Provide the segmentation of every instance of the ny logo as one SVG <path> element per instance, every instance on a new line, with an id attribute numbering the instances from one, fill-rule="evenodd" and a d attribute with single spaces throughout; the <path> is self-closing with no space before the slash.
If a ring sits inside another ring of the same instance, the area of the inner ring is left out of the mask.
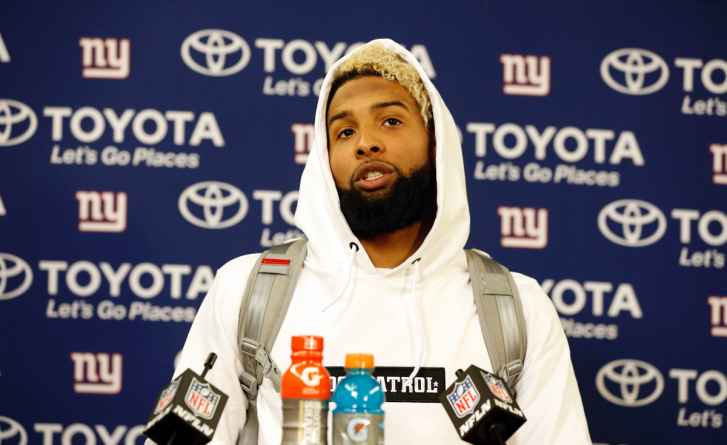
<path id="1" fill-rule="evenodd" d="M 291 129 L 294 135 L 294 159 L 295 163 L 304 165 L 306 162 L 311 148 L 314 136 L 314 125 L 310 124 L 293 123 Z"/>
<path id="2" fill-rule="evenodd" d="M 727 337 L 727 296 L 708 296 L 708 303 L 710 307 L 710 313 L 711 335 L 717 337 Z"/>
<path id="3" fill-rule="evenodd" d="M 541 57 L 530 55 L 525 56 L 516 54 L 502 54 L 500 60 L 503 65 L 503 90 L 505 94 L 514 95 L 547 96 L 550 91 L 550 58 L 546 56 Z"/>
<path id="4" fill-rule="evenodd" d="M 90 394 L 118 394 L 122 386 L 122 356 L 118 353 L 90 353 L 72 352 L 70 355 L 74 365 L 74 390 L 77 393 Z"/>
<path id="5" fill-rule="evenodd" d="M 548 240 L 548 213 L 547 209 L 522 208 L 518 207 L 498 207 L 498 213 L 501 219 L 501 243 L 502 247 L 540 249 L 546 247 Z"/>
<path id="6" fill-rule="evenodd" d="M 0 33 L 0 63 L 9 63 L 11 60 L 11 58 L 3 39 L 2 35 Z"/>
<path id="7" fill-rule="evenodd" d="M 83 191 L 79 191 L 75 193 L 79 206 L 79 230 L 83 232 L 122 232 L 126 229 L 127 221 L 127 194 L 123 192 L 115 193 L 111 192 Z"/>
<path id="8" fill-rule="evenodd" d="M 727 145 L 712 144 L 710 147 L 713 157 L 713 182 L 716 184 L 727 185 Z"/>
<path id="9" fill-rule="evenodd" d="M 85 37 L 80 39 L 80 45 L 82 49 L 82 77 L 87 78 L 114 79 L 123 79 L 129 77 L 130 67 L 130 44 L 128 39 L 106 38 L 107 39 Z"/>

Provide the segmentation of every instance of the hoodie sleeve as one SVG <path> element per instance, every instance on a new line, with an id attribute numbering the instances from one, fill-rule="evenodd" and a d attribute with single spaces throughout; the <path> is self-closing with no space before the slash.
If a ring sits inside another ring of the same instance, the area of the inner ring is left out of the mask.
<path id="1" fill-rule="evenodd" d="M 213 283 L 199 309 L 190 329 L 174 373 L 175 378 L 185 370 L 189 368 L 198 373 L 202 371 L 204 361 L 210 352 L 215 352 L 218 358 L 214 366 L 206 376 L 207 380 L 228 395 L 228 400 L 213 439 L 209 445 L 236 444 L 245 422 L 248 403 L 238 383 L 238 376 L 242 370 L 242 366 L 236 342 L 240 304 L 247 277 L 258 255 L 248 255 L 230 261 L 218 270 Z M 148 440 L 144 444 L 149 445 L 154 443 Z"/>
<path id="2" fill-rule="evenodd" d="M 527 326 L 527 349 L 523 375 L 517 386 L 518 396 L 518 403 L 527 418 L 526 422 L 508 442 L 509 445 L 523 445 L 530 444 L 553 445 L 560 444 L 587 445 L 591 444 L 587 423 L 578 387 L 570 357 L 569 347 L 558 316 L 552 303 L 535 280 L 515 273 L 514 278 L 520 292 Z"/>

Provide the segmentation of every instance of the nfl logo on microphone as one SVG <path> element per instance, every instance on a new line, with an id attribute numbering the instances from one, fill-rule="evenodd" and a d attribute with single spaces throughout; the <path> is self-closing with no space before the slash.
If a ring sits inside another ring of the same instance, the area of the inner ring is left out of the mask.
<path id="1" fill-rule="evenodd" d="M 211 419 L 215 412 L 221 397 L 213 391 L 210 384 L 206 383 L 200 383 L 197 379 L 193 378 L 185 397 L 185 403 L 194 414 L 205 419 Z"/>
<path id="2" fill-rule="evenodd" d="M 480 400 L 480 395 L 470 376 L 468 376 L 461 382 L 455 383 L 453 390 L 446 396 L 455 414 L 460 418 L 472 413 Z"/>
<path id="3" fill-rule="evenodd" d="M 499 399 L 509 404 L 514 403 L 508 392 L 501 381 L 489 374 L 483 374 L 485 381 L 493 395 Z"/>
<path id="4" fill-rule="evenodd" d="M 161 393 L 158 399 L 153 412 L 144 429 L 144 434 L 158 444 L 167 444 L 202 445 L 208 443 L 212 439 L 227 401 L 228 396 L 208 382 L 202 377 L 188 368 L 166 387 Z"/>
<path id="5" fill-rule="evenodd" d="M 170 405 L 179 386 L 179 381 L 175 379 L 168 387 L 164 389 L 160 396 L 157 404 L 153 413 L 154 416 L 162 412 L 166 407 Z"/>
<path id="6" fill-rule="evenodd" d="M 466 371 L 456 370 L 456 379 L 446 390 L 440 393 L 440 400 L 461 439 L 472 444 L 492 443 L 491 428 L 497 424 L 502 439 L 506 440 L 527 420 L 517 405 L 506 383 L 498 376 L 483 370 L 474 365 L 470 365 Z"/>

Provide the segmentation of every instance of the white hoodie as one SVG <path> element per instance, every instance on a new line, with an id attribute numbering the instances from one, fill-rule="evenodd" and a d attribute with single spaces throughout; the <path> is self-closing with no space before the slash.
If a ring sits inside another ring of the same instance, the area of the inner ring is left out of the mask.
<path id="1" fill-rule="evenodd" d="M 416 68 L 425 85 L 432 104 L 436 143 L 437 218 L 423 243 L 411 257 L 394 269 L 376 269 L 363 249 L 351 248 L 351 243 L 361 246 L 343 217 L 328 161 L 325 114 L 332 78 L 342 59 L 329 70 L 322 87 L 315 118 L 315 141 L 301 179 L 295 223 L 308 237 L 308 253 L 291 303 L 271 354 L 283 372 L 290 364 L 290 339 L 292 335 L 313 334 L 325 337 L 324 365 L 342 367 L 346 352 L 373 352 L 377 367 L 412 367 L 443 368 L 447 386 L 455 379 L 455 371 L 473 364 L 492 371 L 475 308 L 463 249 L 469 235 L 469 217 L 463 161 L 458 130 L 444 102 L 412 54 L 391 40 L 375 40 L 396 52 Z M 528 420 L 507 443 L 511 445 L 538 444 L 586 445 L 591 443 L 567 343 L 553 306 L 536 281 L 523 275 L 513 274 L 523 303 L 528 338 L 524 373 L 517 387 L 519 404 Z M 237 382 L 242 367 L 237 346 L 238 313 L 247 278 L 258 255 L 245 255 L 232 260 L 219 269 L 213 285 L 199 309 L 182 352 L 175 375 L 189 368 L 201 373 L 201 365 L 209 352 L 216 352 L 219 359 L 207 378 L 230 397 L 212 444 L 235 444 L 245 423 L 247 402 Z M 462 444 L 440 403 L 387 402 L 384 406 L 386 444 Z M 281 444 L 281 398 L 266 378 L 258 395 L 259 441 L 260 445 Z"/>

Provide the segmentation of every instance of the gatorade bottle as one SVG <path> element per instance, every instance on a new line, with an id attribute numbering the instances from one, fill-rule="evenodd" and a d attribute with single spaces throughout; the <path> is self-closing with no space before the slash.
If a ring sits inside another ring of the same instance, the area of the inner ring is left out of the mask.
<path id="1" fill-rule="evenodd" d="M 372 374 L 375 362 L 372 354 L 347 354 L 345 361 L 346 377 L 338 384 L 333 397 L 336 406 L 333 412 L 333 445 L 352 445 L 356 444 L 383 445 L 384 441 L 384 413 L 381 407 L 385 399 L 383 390 Z"/>
<path id="2" fill-rule="evenodd" d="M 291 341 L 292 347 L 292 363 L 290 367 L 283 375 L 281 381 L 281 396 L 283 400 L 283 430 L 282 445 L 327 445 L 327 427 L 328 405 L 330 397 L 330 375 L 322 363 L 323 338 L 318 336 L 293 336 Z"/>

